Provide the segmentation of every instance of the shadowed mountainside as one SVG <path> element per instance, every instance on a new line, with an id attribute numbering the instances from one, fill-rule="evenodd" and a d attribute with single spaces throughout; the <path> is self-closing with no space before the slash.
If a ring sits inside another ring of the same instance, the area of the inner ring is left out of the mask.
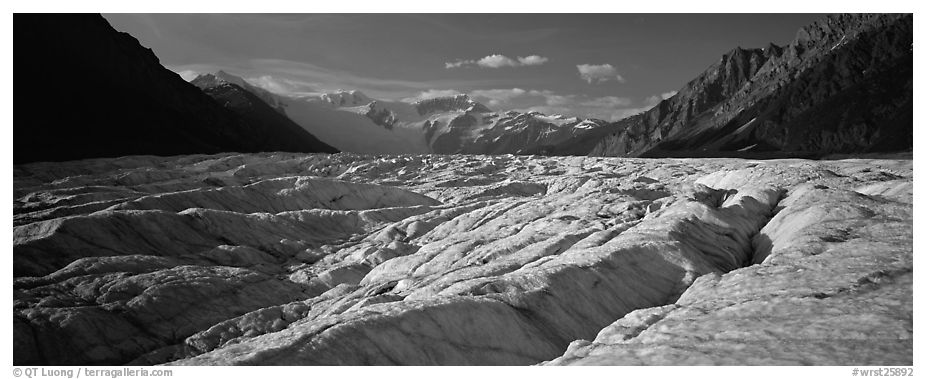
<path id="1" fill-rule="evenodd" d="M 761 49 L 734 49 L 668 99 L 646 112 L 617 122 L 581 140 L 569 141 L 555 148 L 553 154 L 581 151 L 596 142 L 588 155 L 657 157 L 676 156 L 696 157 L 715 156 L 782 157 L 788 156 L 817 157 L 835 153 L 858 153 L 904 151 L 912 150 L 912 80 L 913 74 L 912 41 L 912 15 L 876 14 L 832 15 L 799 30 L 795 39 L 784 47 L 770 45 Z"/>
<path id="2" fill-rule="evenodd" d="M 94 14 L 15 14 L 14 19 L 14 116 L 14 162 L 51 161 L 144 154 L 169 155 L 230 151 L 245 152 L 271 151 L 316 152 L 333 150 L 305 131 L 264 123 L 254 124 L 226 110 L 201 91 L 161 65 L 152 51 L 140 45 L 133 36 L 115 31 L 102 16 Z"/>
<path id="3" fill-rule="evenodd" d="M 205 93 L 227 109 L 232 111 L 250 124 L 258 127 L 263 130 L 274 131 L 281 141 L 290 138 L 303 139 L 303 145 L 312 146 L 317 152 L 336 153 L 337 149 L 328 145 L 309 134 L 307 138 L 305 129 L 288 118 L 282 110 L 272 106 L 253 88 L 246 88 L 234 83 L 227 82 L 217 83 L 199 83 L 195 80 L 191 83 L 202 89 Z M 273 136 L 265 136 L 265 142 L 270 143 Z"/>

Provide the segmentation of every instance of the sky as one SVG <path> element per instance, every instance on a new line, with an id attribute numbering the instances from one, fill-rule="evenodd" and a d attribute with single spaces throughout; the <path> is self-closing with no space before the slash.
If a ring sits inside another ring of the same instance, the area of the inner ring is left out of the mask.
<path id="1" fill-rule="evenodd" d="M 298 95 L 356 89 L 375 99 L 409 102 L 430 97 L 465 93 L 494 110 L 537 110 L 545 113 L 616 120 L 643 111 L 671 95 L 734 47 L 757 48 L 773 43 L 783 46 L 791 41 L 799 28 L 824 16 L 816 14 L 387 14 L 103 14 L 116 30 L 127 32 L 154 51 L 164 65 L 189 80 L 198 74 L 224 70 L 280 95 Z"/>

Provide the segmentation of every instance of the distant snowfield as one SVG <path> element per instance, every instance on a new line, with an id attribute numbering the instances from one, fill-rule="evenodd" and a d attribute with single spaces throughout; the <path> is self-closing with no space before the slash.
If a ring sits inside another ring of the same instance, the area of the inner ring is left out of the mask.
<path id="1" fill-rule="evenodd" d="M 420 365 L 639 364 L 654 365 L 912 365 L 912 338 L 912 160 L 856 159 L 842 161 L 706 159 L 639 159 L 497 155 L 328 155 L 266 153 L 122 158 L 14 166 L 13 313 L 15 365 L 151 364 Z"/>

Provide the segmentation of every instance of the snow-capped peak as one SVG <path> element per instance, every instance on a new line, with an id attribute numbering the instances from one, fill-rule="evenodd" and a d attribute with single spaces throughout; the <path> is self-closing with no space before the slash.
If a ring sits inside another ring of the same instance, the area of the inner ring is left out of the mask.
<path id="1" fill-rule="evenodd" d="M 214 75 L 216 78 L 221 80 L 225 82 L 235 84 L 246 88 L 251 86 L 246 80 L 242 78 L 228 73 L 222 70 L 218 70 Z"/>
<path id="2" fill-rule="evenodd" d="M 244 79 L 221 70 L 214 73 L 201 74 L 192 80 L 190 83 L 202 89 L 207 89 L 229 84 L 233 84 L 257 96 L 269 105 L 282 113 L 285 113 L 282 108 L 284 107 L 277 96 L 259 87 L 252 85 Z"/>
<path id="3" fill-rule="evenodd" d="M 439 97 L 417 101 L 413 105 L 418 111 L 419 115 L 425 115 L 438 112 L 458 111 L 471 112 L 491 112 L 491 110 L 483 105 L 474 101 L 467 94 L 459 94 L 453 96 Z"/>
<path id="4" fill-rule="evenodd" d="M 208 87 L 212 87 L 228 83 L 237 85 L 247 89 L 252 86 L 243 79 L 243 78 L 233 75 L 221 70 L 214 73 L 200 74 L 190 82 L 202 88 Z"/>
<path id="5" fill-rule="evenodd" d="M 325 93 L 320 96 L 320 99 L 338 107 L 349 107 L 369 104 L 372 100 L 360 91 L 354 90 L 344 90 L 340 89 L 330 93 Z"/>

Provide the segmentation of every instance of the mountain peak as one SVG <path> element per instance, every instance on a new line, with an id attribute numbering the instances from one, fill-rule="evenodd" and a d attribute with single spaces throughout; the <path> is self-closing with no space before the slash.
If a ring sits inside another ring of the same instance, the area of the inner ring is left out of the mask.
<path id="1" fill-rule="evenodd" d="M 207 90 L 213 88 L 225 85 L 232 84 L 258 97 L 279 112 L 285 114 L 284 107 L 277 96 L 262 88 L 252 85 L 244 79 L 235 75 L 220 70 L 214 73 L 200 74 L 189 83 L 203 90 Z"/>
<path id="2" fill-rule="evenodd" d="M 222 70 L 212 73 L 200 74 L 189 83 L 204 89 L 213 87 L 228 83 L 237 85 L 244 88 L 250 88 L 252 87 L 247 81 L 240 77 L 228 73 Z"/>
<path id="3" fill-rule="evenodd" d="M 369 104 L 372 100 L 360 91 L 356 90 L 350 90 L 338 89 L 336 91 L 322 94 L 319 99 L 338 107 L 344 106 L 349 107 Z"/>
<path id="4" fill-rule="evenodd" d="M 492 110 L 473 100 L 467 94 L 458 94 L 456 95 L 432 98 L 418 101 L 413 104 L 420 115 L 425 115 L 437 112 L 459 111 L 468 112 L 478 112 L 483 113 L 490 112 Z"/>
<path id="5" fill-rule="evenodd" d="M 244 86 L 248 85 L 245 79 L 241 78 L 241 77 L 230 74 L 222 70 L 218 70 L 214 75 L 218 78 L 227 82 L 239 85 L 244 87 Z"/>

